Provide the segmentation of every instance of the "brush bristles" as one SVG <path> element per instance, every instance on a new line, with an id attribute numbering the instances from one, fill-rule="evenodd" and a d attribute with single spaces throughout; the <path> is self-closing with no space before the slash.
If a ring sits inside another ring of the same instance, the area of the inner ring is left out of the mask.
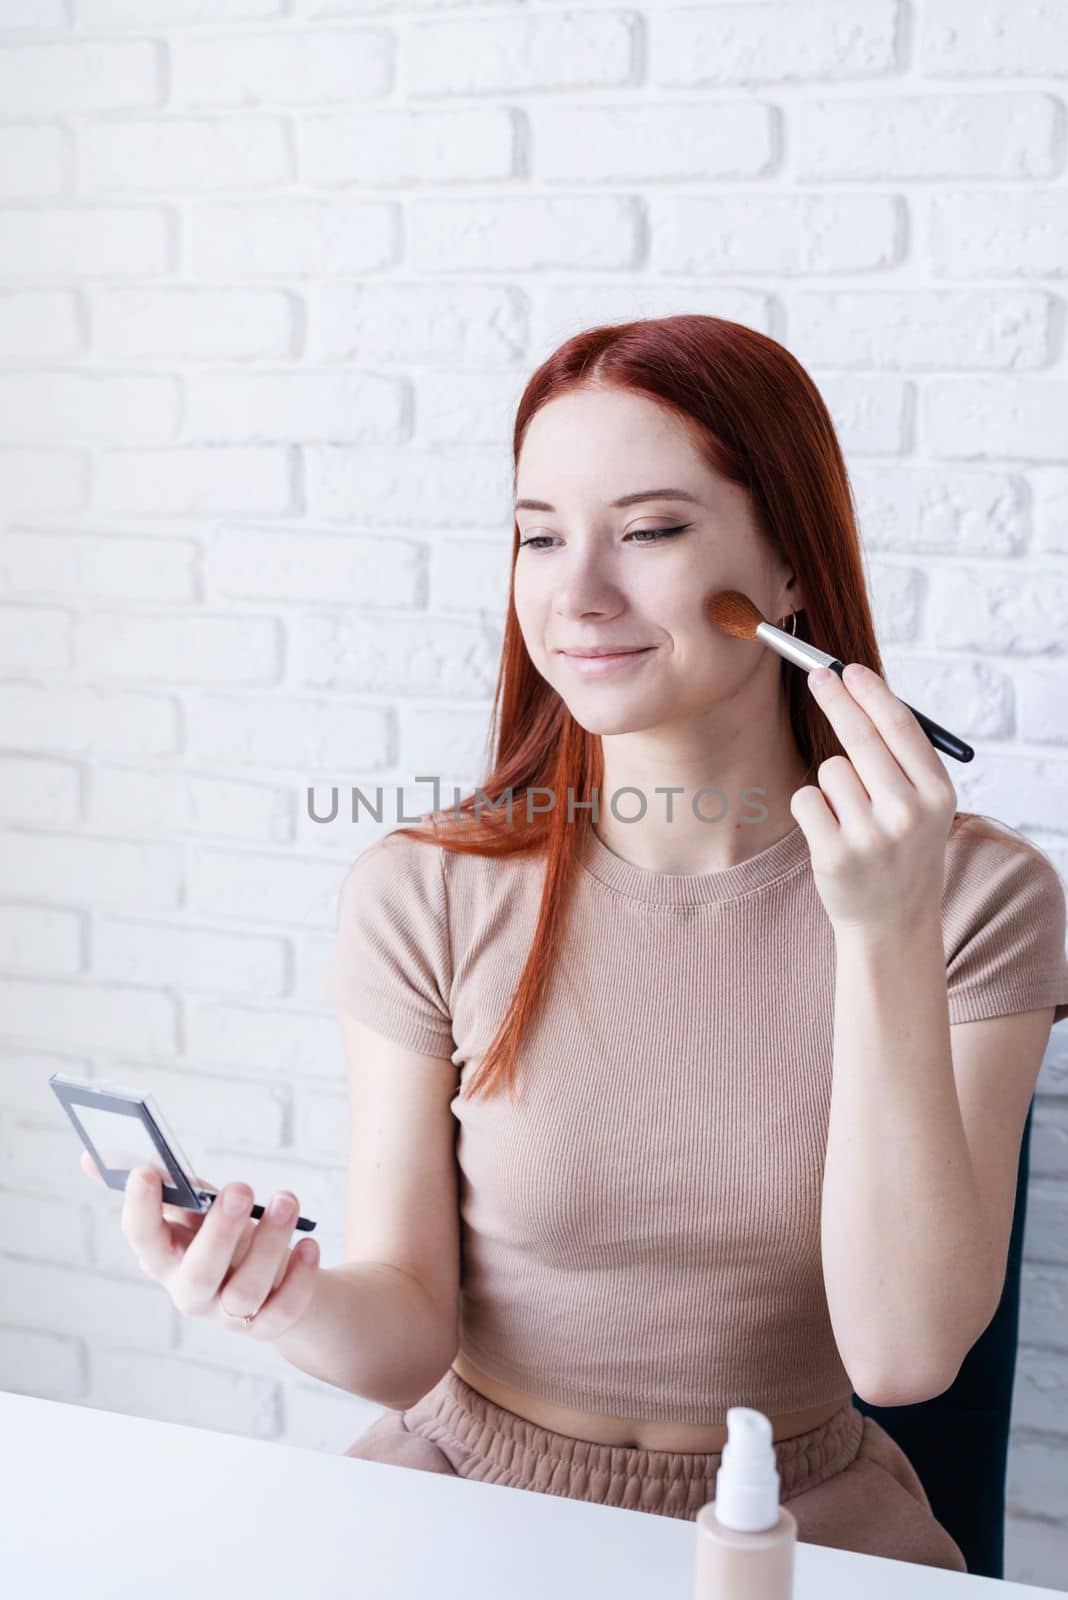
<path id="1" fill-rule="evenodd" d="M 760 610 L 743 592 L 733 590 L 715 593 L 707 600 L 707 609 L 712 618 L 723 631 L 737 638 L 751 640 L 755 639 L 757 627 L 766 621 Z"/>

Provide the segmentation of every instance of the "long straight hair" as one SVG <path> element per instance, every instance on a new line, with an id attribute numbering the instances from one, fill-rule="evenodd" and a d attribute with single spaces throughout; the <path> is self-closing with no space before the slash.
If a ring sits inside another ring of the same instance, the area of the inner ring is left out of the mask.
<path id="1" fill-rule="evenodd" d="M 846 662 L 859 662 L 884 675 L 863 570 L 856 516 L 847 471 L 831 419 L 816 385 L 793 355 L 776 341 L 741 324 L 706 315 L 687 314 L 594 327 L 567 340 L 532 373 L 518 405 L 513 436 L 513 489 L 524 435 L 534 414 L 546 403 L 573 390 L 617 388 L 650 397 L 682 420 L 712 469 L 749 491 L 754 516 L 772 551 L 793 569 L 807 601 L 797 615 L 797 634 Z M 519 528 L 514 523 L 511 577 L 501 661 L 491 715 L 488 774 L 470 795 L 429 817 L 429 827 L 392 830 L 448 850 L 483 856 L 539 855 L 546 863 L 536 930 L 523 972 L 491 1044 L 464 1091 L 466 1098 L 514 1088 L 520 1046 L 544 995 L 576 874 L 576 859 L 589 826 L 589 800 L 603 788 L 603 749 L 600 736 L 586 731 L 530 661 L 513 602 Z M 784 660 L 780 679 L 798 749 L 810 775 L 832 755 L 846 754 L 830 723 L 806 689 L 805 675 Z M 949 832 L 993 833 L 985 817 L 957 810 Z M 528 812 L 527 793 L 537 790 L 556 798 L 549 810 Z"/>

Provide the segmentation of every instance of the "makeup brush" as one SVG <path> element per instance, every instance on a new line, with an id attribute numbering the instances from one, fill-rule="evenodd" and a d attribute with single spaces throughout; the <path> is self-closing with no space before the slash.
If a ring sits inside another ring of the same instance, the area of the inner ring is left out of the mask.
<path id="1" fill-rule="evenodd" d="M 837 658 L 769 623 L 754 603 L 742 591 L 728 590 L 713 594 L 706 600 L 706 608 L 713 621 L 726 633 L 741 640 L 759 640 L 805 671 L 825 666 L 842 677 L 845 665 Z M 911 706 L 907 705 L 935 748 L 962 762 L 970 762 L 974 756 L 973 748 Z"/>

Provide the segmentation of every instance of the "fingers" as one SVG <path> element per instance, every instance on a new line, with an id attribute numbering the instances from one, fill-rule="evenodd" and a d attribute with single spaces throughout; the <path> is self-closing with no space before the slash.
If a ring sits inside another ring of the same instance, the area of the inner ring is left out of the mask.
<path id="1" fill-rule="evenodd" d="M 232 1183 L 225 1186 L 202 1219 L 199 1229 L 183 1255 L 169 1288 L 174 1305 L 185 1315 L 200 1316 L 209 1313 L 223 1281 L 231 1269 L 235 1252 L 243 1239 L 253 1203 L 252 1191 L 246 1183 Z"/>
<path id="2" fill-rule="evenodd" d="M 168 1274 L 174 1258 L 173 1236 L 162 1215 L 162 1183 L 158 1172 L 149 1167 L 136 1167 L 127 1174 L 121 1218 L 121 1229 L 138 1259 L 142 1269 L 154 1277 L 162 1279 Z"/>
<path id="3" fill-rule="evenodd" d="M 299 1214 L 298 1198 L 289 1191 L 282 1191 L 275 1195 L 259 1221 L 247 1251 L 226 1280 L 220 1292 L 220 1305 L 230 1318 L 258 1313 L 278 1281 L 283 1263 L 288 1254 L 294 1225 Z"/>
<path id="4" fill-rule="evenodd" d="M 224 1316 L 222 1320 L 231 1330 L 265 1342 L 278 1338 L 302 1316 L 312 1300 L 318 1276 L 318 1243 L 312 1238 L 304 1238 L 291 1250 L 284 1244 L 280 1275 L 276 1272 L 270 1292 L 259 1307 L 253 1307 L 254 1320 L 247 1327 Z M 236 1294 L 231 1281 L 223 1286 L 219 1301 L 225 1301 L 225 1310 L 230 1313 L 230 1294 Z"/>

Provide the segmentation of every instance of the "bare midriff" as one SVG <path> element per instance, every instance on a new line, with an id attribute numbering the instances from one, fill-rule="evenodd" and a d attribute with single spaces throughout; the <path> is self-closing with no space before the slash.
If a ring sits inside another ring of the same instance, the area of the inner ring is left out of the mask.
<path id="1" fill-rule="evenodd" d="M 482 1372 L 461 1350 L 452 1361 L 452 1370 L 487 1399 L 543 1428 L 594 1443 L 657 1450 L 709 1453 L 721 1451 L 727 1439 L 727 1425 L 707 1425 L 639 1420 L 586 1412 L 554 1404 L 510 1387 Z M 842 1407 L 842 1398 L 771 1418 L 774 1442 L 794 1436 L 819 1425 Z"/>

